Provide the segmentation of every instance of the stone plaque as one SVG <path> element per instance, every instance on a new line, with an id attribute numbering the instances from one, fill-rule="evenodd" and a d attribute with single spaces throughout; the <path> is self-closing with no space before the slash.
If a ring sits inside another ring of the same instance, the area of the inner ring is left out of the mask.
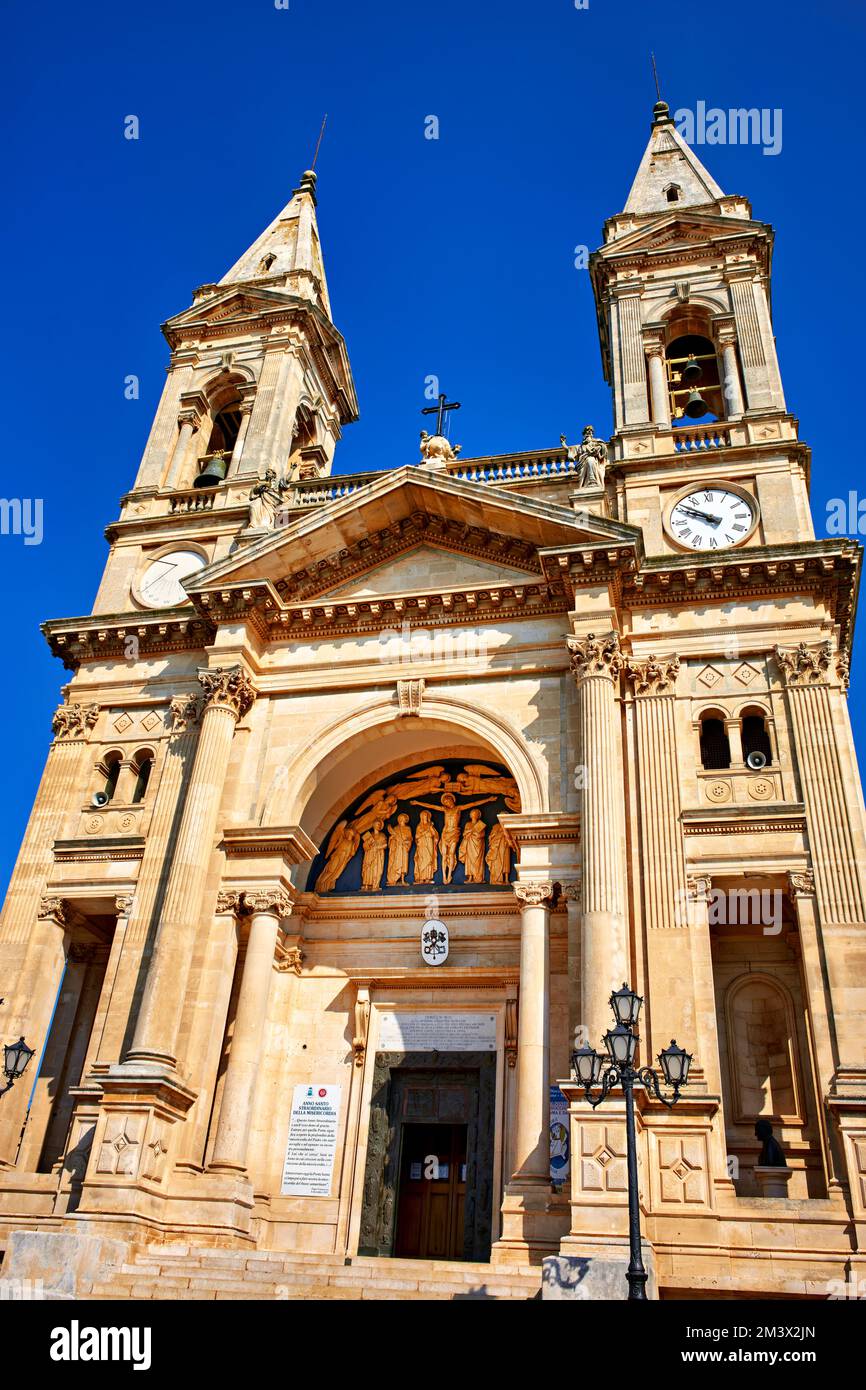
<path id="1" fill-rule="evenodd" d="M 380 1013 L 378 1052 L 428 1052 L 437 1051 L 494 1052 L 496 1048 L 496 1017 L 493 1013 L 475 1012 L 437 1012 L 395 1011 Z"/>
<path id="2" fill-rule="evenodd" d="M 281 1195 L 329 1197 L 336 1149 L 341 1087 L 301 1084 L 294 1087 L 291 1119 L 281 1186 Z"/>

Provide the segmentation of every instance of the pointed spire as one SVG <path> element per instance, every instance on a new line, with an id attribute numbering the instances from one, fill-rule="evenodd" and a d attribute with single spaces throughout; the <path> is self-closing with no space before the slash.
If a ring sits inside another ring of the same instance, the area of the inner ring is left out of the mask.
<path id="1" fill-rule="evenodd" d="M 629 194 L 624 211 L 639 215 L 673 210 L 678 207 L 693 207 L 712 203 L 725 195 L 676 129 L 667 103 L 660 98 L 654 105 L 650 138 Z"/>
<path id="2" fill-rule="evenodd" d="M 259 237 L 222 278 L 220 284 L 225 285 L 239 282 L 268 281 L 270 287 L 287 290 L 291 293 L 313 301 L 330 319 L 331 313 L 316 216 L 316 173 L 311 168 L 303 173 L 290 201 Z"/>

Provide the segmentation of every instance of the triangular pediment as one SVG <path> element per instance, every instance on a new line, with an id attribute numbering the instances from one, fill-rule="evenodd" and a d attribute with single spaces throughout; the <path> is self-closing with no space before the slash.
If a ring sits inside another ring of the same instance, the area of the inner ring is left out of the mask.
<path id="1" fill-rule="evenodd" d="M 186 583 L 192 596 L 248 585 L 265 585 L 280 603 L 288 604 L 341 593 L 344 600 L 352 591 L 381 586 L 390 593 L 462 587 L 508 585 L 541 576 L 548 556 L 554 551 L 641 546 L 640 532 L 634 527 L 498 487 L 460 480 L 419 467 L 406 467 L 383 474 L 357 489 L 239 547 L 231 556 L 205 568 Z M 435 555 L 437 578 L 428 578 Z"/>
<path id="2" fill-rule="evenodd" d="M 765 236 L 768 230 L 765 224 L 754 220 L 694 210 L 653 217 L 632 230 L 616 237 L 597 253 L 600 259 L 617 258 L 637 252 L 661 251 L 704 244 L 710 245 L 717 240 L 733 237 Z"/>
<path id="3" fill-rule="evenodd" d="M 209 297 L 201 298 L 188 309 L 168 320 L 164 326 L 164 331 L 176 331 L 192 324 L 198 325 L 214 323 L 234 318 L 241 319 L 260 313 L 284 307 L 287 302 L 291 302 L 292 297 L 280 291 L 239 289 L 233 286 L 217 290 Z"/>
<path id="4" fill-rule="evenodd" d="M 530 576 L 539 574 L 534 566 L 520 567 L 503 563 L 494 563 L 442 546 L 421 544 L 394 558 L 379 564 L 346 582 L 325 589 L 318 596 L 320 600 L 364 598 L 412 592 L 523 583 Z"/>

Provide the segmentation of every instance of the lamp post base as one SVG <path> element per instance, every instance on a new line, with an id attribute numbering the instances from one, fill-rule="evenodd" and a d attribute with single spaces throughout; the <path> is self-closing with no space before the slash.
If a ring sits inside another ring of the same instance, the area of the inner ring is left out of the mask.
<path id="1" fill-rule="evenodd" d="M 621 1259 L 611 1250 L 597 1253 L 575 1254 L 562 1254 L 545 1258 L 543 1262 L 542 1289 L 542 1301 L 582 1300 L 623 1301 L 630 1297 L 627 1279 L 629 1262 L 627 1242 L 623 1242 Z M 645 1240 L 642 1244 L 642 1257 L 646 1270 L 646 1284 L 642 1297 L 652 1301 L 658 1298 L 653 1249 Z"/>

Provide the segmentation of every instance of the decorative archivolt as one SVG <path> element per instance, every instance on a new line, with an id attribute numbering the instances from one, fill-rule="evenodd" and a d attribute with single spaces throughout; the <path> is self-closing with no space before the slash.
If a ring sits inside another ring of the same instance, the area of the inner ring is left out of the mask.
<path id="1" fill-rule="evenodd" d="M 371 731 L 393 725 L 395 735 L 399 728 L 395 696 L 380 699 L 351 713 L 323 724 L 302 749 L 273 779 L 262 801 L 258 821 L 262 825 L 302 824 L 307 804 L 325 768 L 338 750 L 348 753 L 354 744 L 366 741 Z M 545 812 L 550 808 L 546 762 L 536 755 L 523 735 L 501 716 L 455 697 L 436 694 L 428 688 L 423 695 L 423 712 L 418 723 L 453 727 L 482 741 L 491 751 L 488 755 L 479 750 L 479 757 L 490 756 L 508 767 L 516 783 L 522 811 L 527 814 Z"/>

